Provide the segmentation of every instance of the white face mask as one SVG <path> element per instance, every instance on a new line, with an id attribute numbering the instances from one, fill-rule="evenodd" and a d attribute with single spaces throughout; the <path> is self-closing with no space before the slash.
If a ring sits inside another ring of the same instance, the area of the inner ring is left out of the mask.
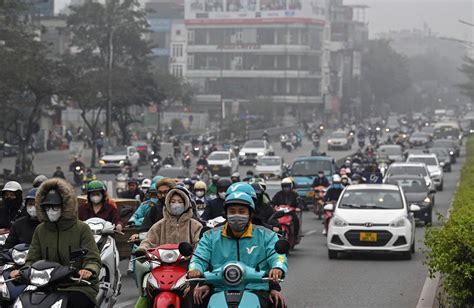
<path id="1" fill-rule="evenodd" d="M 203 197 L 205 193 L 203 192 L 205 191 L 199 190 L 195 192 L 196 196 L 199 197 Z"/>
<path id="2" fill-rule="evenodd" d="M 47 215 L 50 222 L 55 222 L 59 220 L 61 216 L 61 209 L 60 209 L 56 211 L 52 209 L 48 209 L 46 212 Z"/>
<path id="3" fill-rule="evenodd" d="M 185 208 L 184 203 L 171 203 L 170 206 L 170 213 L 174 216 L 179 216 L 184 212 Z"/>
<path id="4" fill-rule="evenodd" d="M 28 215 L 32 218 L 36 218 L 37 216 L 36 211 L 36 207 L 34 206 L 29 206 L 31 207 L 27 207 L 27 210 L 26 208 Z"/>
<path id="5" fill-rule="evenodd" d="M 226 192 L 219 192 L 218 194 L 220 198 L 225 200 L 226 196 Z"/>
<path id="6" fill-rule="evenodd" d="M 100 195 L 95 195 L 90 197 L 92 203 L 94 204 L 98 204 L 102 201 L 103 197 L 101 193 Z"/>

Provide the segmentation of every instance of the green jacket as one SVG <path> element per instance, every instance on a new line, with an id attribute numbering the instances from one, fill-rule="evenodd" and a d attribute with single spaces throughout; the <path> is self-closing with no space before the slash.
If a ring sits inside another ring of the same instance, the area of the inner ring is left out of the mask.
<path id="1" fill-rule="evenodd" d="M 79 249 L 87 249 L 88 253 L 81 259 L 74 262 L 72 266 L 78 269 L 86 269 L 92 272 L 94 279 L 90 280 L 92 286 L 81 285 L 74 282 L 68 283 L 61 286 L 60 290 L 67 291 L 78 291 L 87 295 L 90 300 L 95 304 L 99 286 L 97 278 L 100 272 L 101 266 L 100 254 L 92 233 L 88 225 L 77 219 L 77 198 L 73 189 L 68 183 L 61 179 L 55 178 L 43 183 L 38 190 L 36 203 L 38 219 L 43 222 L 36 228 L 25 265 L 29 266 L 39 260 L 47 260 L 60 263 L 65 266 L 69 265 L 70 257 L 70 252 Z M 48 191 L 54 188 L 59 192 L 63 199 L 63 204 L 61 216 L 58 222 L 53 223 L 49 221 L 44 210 L 39 205 L 41 201 Z"/>

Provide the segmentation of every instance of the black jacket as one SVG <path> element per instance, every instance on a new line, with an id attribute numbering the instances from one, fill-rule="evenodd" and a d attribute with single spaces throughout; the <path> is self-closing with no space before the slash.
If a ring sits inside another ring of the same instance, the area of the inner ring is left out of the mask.
<path id="1" fill-rule="evenodd" d="M 286 192 L 282 191 L 278 191 L 275 195 L 272 200 L 272 202 L 273 206 L 284 205 L 289 205 L 296 208 L 299 204 L 298 200 L 299 198 L 299 194 L 294 191 Z"/>
<path id="2" fill-rule="evenodd" d="M 0 205 L 0 228 L 10 229 L 10 228 L 12 224 L 18 217 L 22 216 L 22 200 L 19 200 L 18 204 L 14 205 L 6 205 L 3 201 Z"/>
<path id="3" fill-rule="evenodd" d="M 154 224 L 163 218 L 163 206 L 161 203 L 157 203 L 156 205 L 151 207 L 151 208 L 145 216 L 142 222 L 142 224 L 140 228 L 140 232 L 147 232 L 153 225 Z"/>
<path id="4" fill-rule="evenodd" d="M 321 186 L 328 187 L 330 184 L 327 178 L 326 177 L 320 178 L 319 176 L 314 179 L 313 184 L 312 186 L 315 187 Z"/>
<path id="5" fill-rule="evenodd" d="M 53 177 L 55 177 L 65 179 L 65 176 L 63 172 L 61 171 L 56 171 L 55 173 L 54 171 Z"/>
<path id="6" fill-rule="evenodd" d="M 9 235 L 3 247 L 5 249 L 9 249 L 13 247 L 18 244 L 24 243 L 27 244 L 31 244 L 33 234 L 36 228 L 40 223 L 37 219 L 32 219 L 28 214 L 16 220 L 11 226 Z"/>
<path id="7" fill-rule="evenodd" d="M 143 202 L 144 198 L 144 193 L 140 190 L 133 191 L 133 192 L 127 190 L 120 194 L 121 199 L 122 198 L 131 199 L 136 199 L 134 198 L 138 195 L 140 195 L 140 202 Z"/>
<path id="8" fill-rule="evenodd" d="M 270 221 L 271 216 L 275 213 L 271 205 L 262 202 L 258 202 L 256 205 L 255 212 L 252 221 L 252 223 L 256 225 L 260 225 L 270 229 L 274 226 L 279 226 L 278 220 L 274 220 Z"/>
<path id="9" fill-rule="evenodd" d="M 205 221 L 213 219 L 220 216 L 224 216 L 224 200 L 218 197 L 209 202 L 205 209 L 203 215 L 202 213 L 201 220 Z"/>

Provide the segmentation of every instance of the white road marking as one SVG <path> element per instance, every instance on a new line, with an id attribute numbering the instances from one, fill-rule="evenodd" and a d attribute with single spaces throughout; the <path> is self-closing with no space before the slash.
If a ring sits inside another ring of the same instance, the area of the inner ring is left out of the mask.
<path id="1" fill-rule="evenodd" d="M 305 233 L 304 234 L 305 236 L 317 233 L 319 231 L 317 230 L 311 230 Z"/>

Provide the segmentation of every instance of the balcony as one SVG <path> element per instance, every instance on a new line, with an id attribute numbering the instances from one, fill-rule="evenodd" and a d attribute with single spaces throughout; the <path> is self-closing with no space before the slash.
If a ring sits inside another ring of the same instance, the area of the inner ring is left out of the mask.
<path id="1" fill-rule="evenodd" d="M 228 78 L 310 78 L 321 79 L 321 70 L 315 71 L 299 71 L 291 70 L 293 71 L 275 70 L 209 70 L 188 70 L 186 77 L 189 78 L 221 78 L 219 77 Z"/>
<path id="2" fill-rule="evenodd" d="M 237 53 L 235 52 L 243 53 L 247 53 L 282 54 L 289 53 L 294 54 L 320 54 L 322 51 L 322 47 L 319 49 L 313 49 L 308 45 L 271 45 L 249 44 L 240 44 L 222 46 L 216 45 L 191 45 L 187 44 L 187 52 L 190 53 L 202 52 L 203 53 Z"/>
<path id="3" fill-rule="evenodd" d="M 323 101 L 321 96 L 287 95 L 274 95 L 272 96 L 263 96 L 258 99 L 271 99 L 273 103 L 284 104 L 322 104 Z M 204 94 L 195 95 L 195 100 L 196 98 L 197 103 L 214 103 L 218 104 L 222 102 L 221 101 L 220 95 Z"/>

